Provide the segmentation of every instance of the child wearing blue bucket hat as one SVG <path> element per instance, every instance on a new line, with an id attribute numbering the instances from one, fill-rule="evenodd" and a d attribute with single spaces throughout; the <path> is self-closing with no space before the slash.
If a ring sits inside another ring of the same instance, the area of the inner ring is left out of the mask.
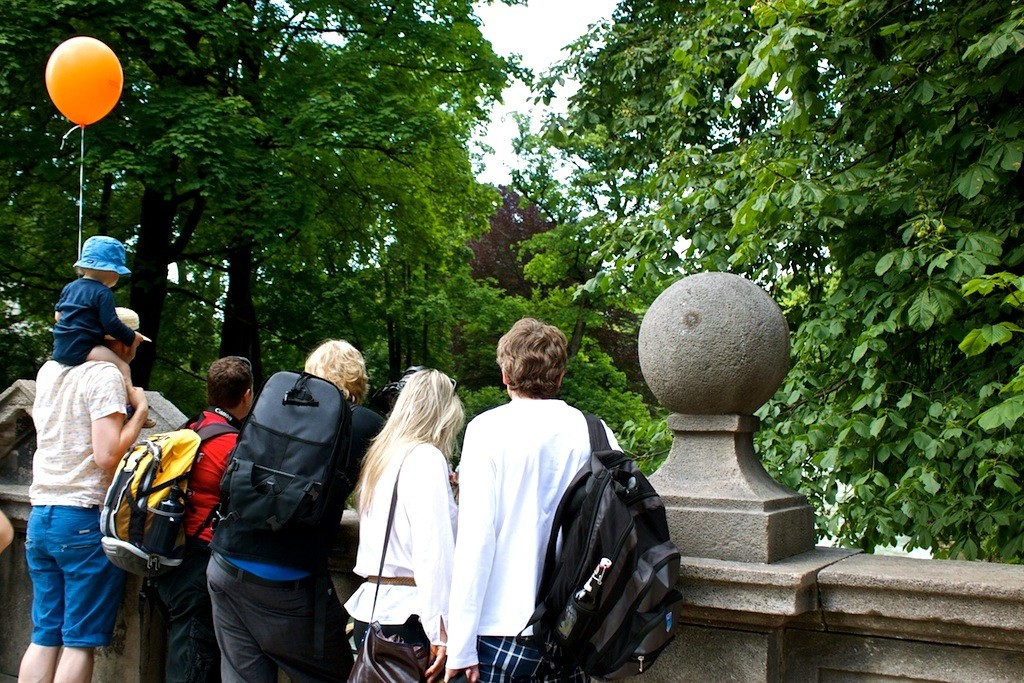
<path id="1" fill-rule="evenodd" d="M 126 253 L 122 242 L 108 236 L 94 236 L 87 239 L 82 249 L 81 256 L 74 265 L 81 276 L 65 286 L 55 308 L 54 344 L 52 357 L 57 362 L 66 365 L 79 365 L 89 361 L 105 361 L 113 363 L 121 370 L 127 384 L 131 385 L 129 366 L 103 343 L 105 338 L 115 339 L 129 346 L 149 339 L 123 322 L 117 313 L 112 288 L 122 276 L 128 276 L 131 272 L 126 266 Z"/>

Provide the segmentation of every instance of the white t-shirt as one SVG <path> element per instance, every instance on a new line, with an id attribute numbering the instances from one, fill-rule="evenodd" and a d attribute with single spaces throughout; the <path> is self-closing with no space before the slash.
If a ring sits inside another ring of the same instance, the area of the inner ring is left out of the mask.
<path id="1" fill-rule="evenodd" d="M 459 520 L 449 614 L 448 669 L 464 668 L 478 663 L 476 636 L 515 636 L 523 630 L 533 612 L 542 572 L 545 552 L 556 509 L 567 486 L 592 453 L 585 415 L 558 399 L 517 399 L 477 416 L 467 427 L 459 470 Z M 609 442 L 614 449 L 619 446 L 609 430 Z"/>
<path id="2" fill-rule="evenodd" d="M 375 611 L 373 605 L 376 584 L 363 583 L 344 605 L 353 618 L 368 623 L 372 620 L 383 624 L 401 625 L 413 614 L 418 614 L 431 644 L 444 645 L 442 623 L 446 624 L 451 582 L 457 512 L 449 480 L 449 465 L 442 452 L 430 444 L 418 444 L 406 453 L 398 453 L 382 474 L 375 487 L 369 511 L 360 515 L 358 552 L 354 572 L 362 577 L 379 575 L 382 548 L 395 481 L 401 466 L 395 515 L 382 575 L 386 577 L 414 577 L 417 586 L 380 585 Z"/>
<path id="3" fill-rule="evenodd" d="M 113 476 L 113 470 L 105 472 L 98 467 L 92 455 L 92 422 L 116 413 L 123 416 L 126 411 L 127 393 L 123 376 L 114 364 L 107 362 L 89 362 L 76 366 L 66 366 L 50 360 L 39 369 L 36 381 L 36 393 L 33 405 L 33 420 L 36 431 L 37 446 L 33 461 L 33 478 L 29 493 L 32 506 L 55 505 L 85 507 L 101 505 Z"/>

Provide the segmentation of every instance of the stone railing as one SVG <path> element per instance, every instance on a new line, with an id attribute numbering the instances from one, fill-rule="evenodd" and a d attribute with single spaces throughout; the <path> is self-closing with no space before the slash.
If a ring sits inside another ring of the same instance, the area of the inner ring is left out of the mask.
<path id="1" fill-rule="evenodd" d="M 974 562 L 939 561 L 861 554 L 848 550 L 814 546 L 813 512 L 803 497 L 771 479 L 755 456 L 752 437 L 759 424 L 752 414 L 776 391 L 788 368 L 789 338 L 785 321 L 775 303 L 753 283 L 729 274 L 708 273 L 685 278 L 665 291 L 650 308 L 642 325 L 639 343 L 642 368 L 653 393 L 671 412 L 668 423 L 676 437 L 667 461 L 651 479 L 667 506 L 672 534 L 683 553 L 679 586 L 685 597 L 678 637 L 643 679 L 653 682 L 873 682 L 893 681 L 1024 682 L 1024 567 Z M 29 634 L 29 585 L 23 555 L 26 482 L 3 485 L 4 478 L 25 469 L 22 457 L 6 448 L 16 430 L 6 405 L 0 395 L 0 504 L 21 530 L 13 548 L 0 557 L 0 678 L 14 675 Z M 140 662 L 134 601 L 125 600 L 114 645 L 99 654 L 96 681 L 132 680 Z M 340 596 L 349 594 L 359 582 L 350 572 L 357 538 L 354 514 L 346 511 L 332 568 Z M 159 680 L 157 663 L 143 661 L 141 680 Z M 155 658 L 160 645 L 145 648 Z"/>

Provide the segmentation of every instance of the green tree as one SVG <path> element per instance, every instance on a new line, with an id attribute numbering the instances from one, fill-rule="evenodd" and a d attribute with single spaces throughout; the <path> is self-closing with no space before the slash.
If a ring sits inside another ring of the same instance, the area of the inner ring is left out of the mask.
<path id="1" fill-rule="evenodd" d="M 472 308 L 456 335 L 457 374 L 472 393 L 462 392 L 471 416 L 508 400 L 500 385 L 500 373 L 493 358 L 499 337 L 521 316 L 538 317 L 559 327 L 569 339 L 569 362 L 561 394 L 569 403 L 606 420 L 632 454 L 655 467 L 668 448 L 664 432 L 653 438 L 634 438 L 634 434 L 654 435 L 651 412 L 638 388 L 640 381 L 634 344 L 640 317 L 622 306 L 636 302 L 625 294 L 616 299 L 599 291 L 588 292 L 583 287 L 600 268 L 599 256 L 594 253 L 594 233 L 602 227 L 601 214 L 580 219 L 567 208 L 568 200 L 554 190 L 561 188 L 536 170 L 548 159 L 538 152 L 531 177 L 520 176 L 518 182 L 531 189 L 546 188 L 537 194 L 549 202 L 546 207 L 527 202 L 510 188 L 500 188 L 503 207 L 490 218 L 490 229 L 470 244 L 474 254 L 472 269 L 476 280 L 470 288 Z M 623 367 L 636 373 L 629 377 Z"/>
<path id="2" fill-rule="evenodd" d="M 3 256 L 6 276 L 0 294 L 11 322 L 45 328 L 75 253 L 74 201 L 77 190 L 77 150 L 58 151 L 58 139 L 68 126 L 46 99 L 41 76 L 49 50 L 73 34 L 92 34 L 113 47 L 124 67 L 126 88 L 115 112 L 87 130 L 85 231 L 107 233 L 126 241 L 132 253 L 133 276 L 117 297 L 140 312 L 143 330 L 157 343 L 144 346 L 133 369 L 137 382 L 167 391 L 177 402 L 190 405 L 206 365 L 219 354 L 245 354 L 259 367 L 294 367 L 321 338 L 344 336 L 367 348 L 371 364 L 384 374 L 413 353 L 443 357 L 451 323 L 444 311 L 448 274 L 465 269 L 464 242 L 483 228 L 495 196 L 474 182 L 467 140 L 504 84 L 509 64 L 496 56 L 482 36 L 470 2 L 267 2 L 258 0 L 140 3 L 111 0 L 51 3 L 25 0 L 0 4 L 0 185 L 7 200 L 0 208 L 0 239 L 10 246 Z M 22 365 L 46 356 L 42 348 Z"/>
<path id="3" fill-rule="evenodd" d="M 1019 412 L 985 413 L 1006 399 L 998 391 L 1015 377 L 1024 357 L 1020 344 L 1003 344 L 1020 324 L 1020 307 L 1000 307 L 1000 297 L 965 297 L 988 272 L 1021 277 L 1024 186 L 1020 173 L 1024 76 L 1024 8 L 1010 0 L 917 2 L 789 0 L 735 3 L 708 0 L 684 2 L 621 2 L 612 21 L 597 27 L 562 68 L 582 83 L 565 117 L 552 122 L 568 151 L 576 140 L 592 140 L 605 167 L 625 180 L 642 213 L 616 224 L 603 244 L 603 257 L 616 265 L 611 280 L 668 282 L 686 272 L 723 269 L 744 274 L 766 287 L 783 307 L 793 332 L 793 364 L 783 388 L 763 410 L 759 452 L 776 476 L 806 493 L 817 509 L 820 533 L 866 549 L 903 540 L 943 557 L 1024 559 L 1024 535 L 1016 521 L 1024 510 L 1024 493 L 1019 486 L 1024 438 L 1011 428 Z M 970 357 L 957 348 L 973 329 L 990 343 Z M 684 272 L 666 254 L 678 251 L 685 256 Z"/>

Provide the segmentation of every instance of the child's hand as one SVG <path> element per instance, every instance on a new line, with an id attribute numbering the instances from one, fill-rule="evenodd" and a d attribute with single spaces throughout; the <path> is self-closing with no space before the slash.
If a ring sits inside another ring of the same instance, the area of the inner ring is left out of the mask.
<path id="1" fill-rule="evenodd" d="M 128 387 L 128 400 L 129 402 L 137 412 L 144 410 L 148 412 L 148 402 L 143 388 L 135 386 Z"/>

